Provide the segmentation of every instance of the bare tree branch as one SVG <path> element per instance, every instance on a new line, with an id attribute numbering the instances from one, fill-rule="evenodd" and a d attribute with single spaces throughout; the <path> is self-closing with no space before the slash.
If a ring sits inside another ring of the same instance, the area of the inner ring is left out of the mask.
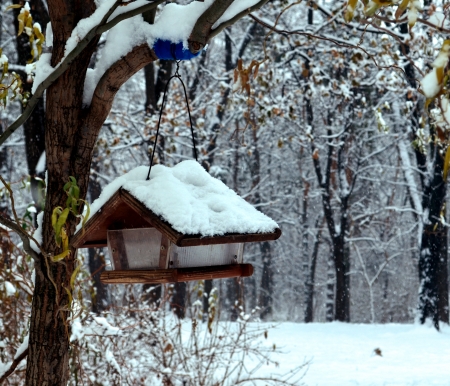
<path id="1" fill-rule="evenodd" d="M 404 69 L 396 65 L 382 66 L 376 61 L 376 56 L 371 54 L 365 49 L 360 46 L 352 44 L 348 42 L 329 36 L 324 36 L 318 35 L 304 31 L 294 30 L 296 31 L 282 30 L 277 28 L 269 24 L 255 16 L 250 14 L 250 17 L 257 22 L 265 27 L 270 29 L 276 33 L 288 36 L 289 35 L 298 35 L 305 36 L 310 38 L 328 41 L 334 44 L 339 47 L 343 47 L 363 51 L 367 56 L 371 60 L 372 60 L 376 67 L 382 69 L 395 69 L 401 71 L 404 75 L 405 73 Z"/>
<path id="2" fill-rule="evenodd" d="M 32 249 L 30 244 L 30 240 L 34 241 L 39 248 L 40 248 L 42 253 L 44 254 L 41 247 L 37 241 L 31 236 L 20 226 L 20 222 L 16 212 L 15 207 L 13 193 L 10 187 L 6 182 L 0 174 L 0 180 L 8 191 L 9 193 L 11 203 L 11 207 L 15 220 L 15 222 L 5 214 L 0 212 L 0 222 L 16 232 L 22 240 L 24 249 L 36 262 L 39 258 L 37 253 Z"/>
<path id="3" fill-rule="evenodd" d="M 0 212 L 0 223 L 4 225 L 12 230 L 16 232 L 21 239 L 23 244 L 23 248 L 27 254 L 29 254 L 35 261 L 39 261 L 39 255 L 31 248 L 30 241 L 33 238 L 25 232 L 20 226 L 20 225 L 15 222 L 10 218 L 4 214 Z"/>

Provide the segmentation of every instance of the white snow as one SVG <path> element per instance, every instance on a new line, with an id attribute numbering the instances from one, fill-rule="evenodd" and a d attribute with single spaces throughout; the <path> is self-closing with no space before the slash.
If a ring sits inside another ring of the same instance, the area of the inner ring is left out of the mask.
<path id="1" fill-rule="evenodd" d="M 45 171 L 46 167 L 46 154 L 44 150 L 41 155 L 39 159 L 35 169 L 36 173 L 42 173 Z"/>
<path id="2" fill-rule="evenodd" d="M 38 62 L 36 62 L 35 73 L 33 82 L 32 93 L 35 94 L 37 87 L 56 69 L 51 66 L 51 53 L 42 53 Z"/>
<path id="3" fill-rule="evenodd" d="M 172 3 L 166 4 L 153 25 L 145 23 L 141 15 L 130 18 L 119 23 L 109 31 L 105 45 L 101 52 L 100 58 L 95 69 L 89 71 L 86 78 L 83 102 L 88 105 L 91 101 L 94 90 L 100 78 L 111 65 L 129 52 L 135 47 L 145 43 L 152 47 L 156 39 L 169 40 L 175 43 L 182 42 L 186 49 L 188 45 L 187 40 L 199 16 L 212 4 L 214 0 L 207 0 L 203 1 L 193 1 L 185 5 L 181 5 Z M 116 0 L 103 0 L 99 5 L 93 15 L 80 21 L 73 30 L 71 36 L 66 42 L 64 59 L 93 28 L 99 24 Z M 54 68 L 50 65 L 50 54 L 43 54 L 36 66 L 36 74 L 31 92 L 35 93 L 37 88 L 59 65 Z M 245 9 L 257 3 L 259 0 L 241 0 L 238 2 L 234 2 L 221 17 L 216 24 L 217 25 L 231 18 Z M 145 0 L 138 0 L 121 7 L 118 7 L 108 19 L 109 22 L 122 13 L 126 12 L 149 3 Z M 51 26 L 47 25 L 47 44 L 51 46 L 52 36 Z"/>
<path id="4" fill-rule="evenodd" d="M 7 297 L 8 296 L 14 296 L 16 293 L 16 289 L 12 283 L 8 281 L 5 281 L 4 285 L 5 287 Z"/>
<path id="5" fill-rule="evenodd" d="M 46 28 L 45 46 L 50 48 L 51 47 L 53 46 L 53 34 L 51 22 L 48 22 Z"/>
<path id="6" fill-rule="evenodd" d="M 12 360 L 11 362 L 3 363 L 0 362 L 0 377 L 2 376 L 8 371 L 12 364 Z"/>
<path id="7" fill-rule="evenodd" d="M 33 238 L 40 244 L 42 245 L 43 240 L 42 233 L 42 229 L 43 217 L 44 213 L 42 210 L 37 216 L 37 224 L 38 226 L 33 234 Z M 31 248 L 36 252 L 39 253 L 41 252 L 38 245 L 32 240 L 31 239 L 30 244 Z"/>
<path id="8" fill-rule="evenodd" d="M 92 321 L 89 325 L 83 326 L 79 318 L 75 319 L 71 327 L 71 334 L 70 341 L 81 340 L 85 335 L 108 336 L 116 336 L 121 333 L 120 329 L 111 325 L 105 318 L 101 317 L 93 317 Z"/>
<path id="9" fill-rule="evenodd" d="M 423 79 L 420 82 L 420 86 L 425 96 L 425 97 L 430 99 L 435 97 L 439 92 L 441 87 L 438 81 L 436 72 L 436 68 L 435 67 L 432 71 L 425 75 Z"/>
<path id="10" fill-rule="evenodd" d="M 107 349 L 105 354 L 105 358 L 108 363 L 116 370 L 119 375 L 121 374 L 121 369 L 115 358 L 113 353 L 108 349 Z"/>
<path id="11" fill-rule="evenodd" d="M 26 335 L 23 341 L 17 350 L 15 355 L 14 357 L 15 361 L 28 347 L 29 343 L 29 335 Z"/>
<path id="12" fill-rule="evenodd" d="M 255 374 L 261 376 L 285 373 L 306 361 L 310 361 L 306 374 L 302 381 L 307 385 L 330 386 L 434 386 L 450 386 L 450 326 L 444 325 L 439 333 L 433 327 L 424 325 L 388 324 L 383 325 L 369 324 L 348 324 L 335 322 L 325 324 L 317 323 L 308 324 L 282 323 L 274 329 L 269 329 L 269 335 L 265 343 L 270 346 L 274 344 L 284 352 L 271 357 L 279 362 L 279 367 L 263 367 Z M 377 348 L 381 350 L 381 356 L 374 354 Z"/>
<path id="13" fill-rule="evenodd" d="M 441 12 L 435 12 L 429 17 L 428 22 L 440 28 L 446 28 L 448 25 L 448 18 Z"/>
<path id="14" fill-rule="evenodd" d="M 198 234 L 205 236 L 222 235 L 226 233 L 266 233 L 274 231 L 278 226 L 274 221 L 256 209 L 219 180 L 209 175 L 199 163 L 189 160 L 182 162 L 171 168 L 160 165 L 153 166 L 149 182 L 145 180 L 148 172 L 148 166 L 137 167 L 106 186 L 99 198 L 91 206 L 91 216 L 98 211 L 117 190 L 121 187 L 129 192 L 151 210 L 169 223 L 176 230 L 184 234 Z"/>

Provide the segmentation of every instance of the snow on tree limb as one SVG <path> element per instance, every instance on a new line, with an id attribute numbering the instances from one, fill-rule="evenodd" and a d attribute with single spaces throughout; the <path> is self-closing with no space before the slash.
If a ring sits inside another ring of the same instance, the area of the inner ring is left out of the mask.
<path id="1" fill-rule="evenodd" d="M 33 88 L 33 94 L 23 112 L 4 132 L 0 137 L 0 145 L 28 119 L 46 89 L 68 69 L 71 64 L 89 44 L 95 37 L 115 27 L 118 23 L 155 8 L 165 0 L 157 0 L 149 4 L 143 0 L 131 3 L 118 11 L 117 9 L 121 2 L 117 0 L 103 3 L 110 5 L 110 9 L 102 8 L 90 17 L 98 23 L 93 25 L 84 19 L 82 24 L 74 29 L 66 47 L 66 54 L 56 67 L 50 67 L 48 54 L 41 57 L 42 62 L 38 66 L 44 76 L 42 80 L 37 76 Z M 231 18 L 222 23 L 213 31 L 209 28 L 202 27 L 201 22 L 208 24 L 214 19 L 213 25 L 234 1 L 228 0 L 207 0 L 203 2 L 193 2 L 184 7 L 190 6 L 198 8 L 201 12 L 193 14 L 199 18 L 193 18 L 192 24 L 198 31 L 202 30 L 206 33 L 211 33 L 215 36 L 226 27 L 249 13 L 265 4 L 268 0 L 252 0 L 240 1 L 238 6 L 233 8 L 234 12 L 228 12 L 226 16 Z M 223 2 L 226 7 L 220 11 L 220 15 L 208 10 L 212 8 L 218 1 Z M 158 37 L 157 29 L 162 27 L 156 23 L 152 26 L 155 32 L 152 39 L 147 39 L 150 44 Z M 201 37 L 197 31 L 194 38 L 198 38 L 203 42 L 207 42 L 211 36 Z M 205 13 L 214 15 L 207 17 L 201 17 Z M 139 40 L 135 46 L 142 45 Z M 176 4 L 169 4 L 165 9 L 169 6 L 176 6 Z M 129 53 L 134 47 L 129 47 Z M 85 101 L 90 99 L 88 94 Z M 185 36 L 186 41 L 189 36 Z"/>
<path id="2" fill-rule="evenodd" d="M 14 133 L 29 117 L 46 89 L 68 69 L 71 64 L 88 45 L 96 35 L 107 31 L 107 29 L 101 25 L 97 25 L 86 34 L 86 35 L 77 45 L 59 64 L 35 89 L 32 97 L 28 101 L 28 103 L 22 114 L 8 127 L 0 137 L 0 145 L 2 145 L 10 135 Z M 157 0 L 154 2 L 138 8 L 142 12 L 144 12 L 155 8 L 165 0 Z M 116 24 L 115 19 L 107 23 L 108 18 L 111 14 L 108 11 L 106 20 L 104 20 L 104 25 L 108 23 L 110 29 Z M 125 12 L 116 17 L 121 18 L 117 22 L 122 21 L 124 18 Z M 130 13 L 129 17 L 134 16 L 134 12 L 137 12 L 137 9 L 133 9 Z M 117 6 L 121 2 L 117 1 Z"/>
<path id="3" fill-rule="evenodd" d="M 0 370 L 0 384 L 8 378 L 8 376 L 12 374 L 23 359 L 27 357 L 29 351 L 28 346 L 28 335 L 27 335 L 22 344 L 17 351 L 14 357 L 13 361 L 5 365 L 2 365 L 2 368 Z"/>
<path id="4" fill-rule="evenodd" d="M 419 218 L 418 225 L 418 241 L 420 245 L 421 239 L 421 235 L 423 231 L 423 220 L 425 217 L 421 200 L 418 193 L 417 189 L 417 185 L 414 179 L 412 171 L 412 167 L 404 139 L 400 139 L 398 142 L 398 146 L 399 154 L 409 194 L 410 194 L 412 205 Z"/>
<path id="5" fill-rule="evenodd" d="M 259 9 L 266 4 L 269 0 L 261 0 L 251 6 L 242 7 L 242 3 L 239 4 L 240 8 L 244 8 L 244 9 L 236 13 L 233 17 L 229 17 L 228 12 L 225 12 L 223 16 L 214 24 L 209 38 L 211 39 L 217 35 L 221 32 L 226 28 L 232 25 L 237 21 L 243 17 L 248 15 L 252 12 Z"/>

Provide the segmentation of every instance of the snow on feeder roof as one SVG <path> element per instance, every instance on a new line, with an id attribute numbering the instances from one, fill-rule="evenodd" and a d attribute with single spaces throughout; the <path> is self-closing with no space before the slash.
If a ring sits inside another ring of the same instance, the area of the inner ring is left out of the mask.
<path id="1" fill-rule="evenodd" d="M 114 270 L 141 270 L 150 268 L 158 270 L 159 276 L 164 273 L 160 270 L 170 271 L 171 277 L 160 281 L 146 277 L 144 271 L 138 271 L 131 280 L 128 273 L 119 275 L 122 279 L 126 276 L 127 280 L 114 282 L 164 282 L 195 280 L 202 278 L 211 278 L 241 276 L 250 276 L 253 270 L 249 264 L 242 264 L 242 243 L 275 240 L 282 234 L 276 222 L 260 212 L 217 179 L 212 177 L 195 161 L 184 161 L 171 168 L 156 164 L 152 169 L 150 181 L 146 181 L 148 168 L 144 166 L 136 168 L 106 186 L 99 198 L 91 205 L 91 216 L 85 225 L 84 232 L 79 228 L 72 242 L 75 248 L 109 246 Z M 191 278 L 182 275 L 177 278 L 176 269 L 188 269 Z M 201 275 L 193 268 L 207 266 L 208 276 Z M 228 264 L 231 271 L 227 273 L 222 272 Z M 140 228 L 140 233 L 136 231 L 129 232 Z M 123 232 L 116 235 L 117 230 Z M 135 276 L 141 277 L 137 281 Z M 222 266 L 216 268 L 210 266 Z"/>

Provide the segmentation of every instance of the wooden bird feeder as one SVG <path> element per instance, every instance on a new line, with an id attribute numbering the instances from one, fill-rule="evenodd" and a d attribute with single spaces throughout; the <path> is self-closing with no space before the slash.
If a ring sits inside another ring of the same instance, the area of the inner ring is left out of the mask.
<path id="1" fill-rule="evenodd" d="M 102 271 L 101 282 L 111 284 L 148 283 L 164 283 L 223 278 L 252 276 L 253 272 L 252 265 L 243 263 L 243 243 L 274 240 L 280 237 L 281 231 L 272 220 L 265 216 L 232 192 L 243 204 L 275 224 L 269 232 L 232 232 L 219 235 L 205 235 L 200 233 L 188 234 L 178 231 L 170 221 L 170 216 L 158 215 L 151 208 L 147 201 L 136 198 L 135 190 L 126 185 L 117 190 L 86 223 L 84 229 L 76 232 L 71 244 L 76 248 L 108 247 L 113 270 Z M 145 188 L 151 189 L 158 181 L 149 180 Z M 172 212 L 184 209 L 171 206 Z M 216 180 L 204 171 L 210 179 Z M 212 210 L 212 216 L 218 214 Z"/>

